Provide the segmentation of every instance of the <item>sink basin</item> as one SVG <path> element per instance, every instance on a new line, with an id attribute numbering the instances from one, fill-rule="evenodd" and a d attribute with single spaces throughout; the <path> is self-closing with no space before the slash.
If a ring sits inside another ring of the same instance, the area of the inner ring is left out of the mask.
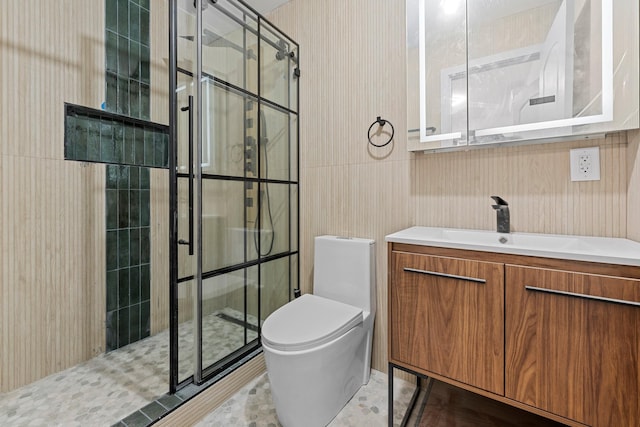
<path id="1" fill-rule="evenodd" d="M 561 249 L 590 250 L 598 250 L 598 248 L 588 244 L 585 240 L 578 237 L 568 236 L 537 234 L 513 233 L 507 234 L 476 230 L 443 229 L 443 238 L 450 241 L 468 243 L 474 243 L 486 245 L 505 245 L 516 247 L 545 250 L 550 248 Z"/>
<path id="2" fill-rule="evenodd" d="M 627 239 L 566 235 L 523 233 L 498 233 L 494 231 L 427 227 L 412 227 L 386 236 L 386 241 L 421 245 L 486 251 L 553 258 L 568 259 L 628 265 L 640 265 L 640 243 L 635 242 Z"/>

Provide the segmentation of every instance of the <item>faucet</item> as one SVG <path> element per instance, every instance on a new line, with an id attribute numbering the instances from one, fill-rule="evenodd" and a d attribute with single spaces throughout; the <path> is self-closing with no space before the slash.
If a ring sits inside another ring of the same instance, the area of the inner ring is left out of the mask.
<path id="1" fill-rule="evenodd" d="M 496 210 L 497 216 L 497 232 L 502 233 L 510 233 L 510 215 L 509 211 L 508 204 L 505 200 L 498 196 L 490 196 L 495 202 L 496 204 L 491 206 Z"/>

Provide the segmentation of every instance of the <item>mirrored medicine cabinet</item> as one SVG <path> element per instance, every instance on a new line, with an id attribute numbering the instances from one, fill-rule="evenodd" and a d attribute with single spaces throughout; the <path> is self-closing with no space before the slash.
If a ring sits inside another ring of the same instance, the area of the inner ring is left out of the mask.
<path id="1" fill-rule="evenodd" d="M 635 128 L 639 127 L 639 6 L 636 0 L 406 0 L 407 28 L 407 55 L 408 147 L 410 151 L 440 151 L 496 144 L 558 140 Z"/>

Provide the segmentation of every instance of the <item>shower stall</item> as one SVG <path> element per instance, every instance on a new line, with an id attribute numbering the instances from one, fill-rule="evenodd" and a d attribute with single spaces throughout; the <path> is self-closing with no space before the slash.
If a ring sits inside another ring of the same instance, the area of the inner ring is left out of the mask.
<path id="1" fill-rule="evenodd" d="M 169 154 L 170 188 L 170 388 L 172 393 L 190 383 L 199 384 L 225 371 L 259 349 L 261 322 L 272 312 L 293 298 L 299 279 L 298 252 L 299 239 L 298 144 L 299 128 L 298 103 L 299 52 L 297 44 L 241 0 L 170 0 L 170 144 Z"/>

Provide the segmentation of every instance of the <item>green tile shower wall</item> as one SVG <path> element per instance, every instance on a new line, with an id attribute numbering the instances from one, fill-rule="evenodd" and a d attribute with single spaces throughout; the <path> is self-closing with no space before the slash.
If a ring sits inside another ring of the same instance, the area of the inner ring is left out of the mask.
<path id="1" fill-rule="evenodd" d="M 150 290 L 150 186 L 149 169 L 144 167 L 107 165 L 106 210 L 107 238 L 107 352 L 149 336 Z"/>
<path id="2" fill-rule="evenodd" d="M 106 44 L 106 97 L 105 108 L 109 111 L 149 120 L 150 116 L 150 74 L 149 1 L 125 0 L 106 0 L 105 4 L 106 26 L 105 36 Z"/>
<path id="3" fill-rule="evenodd" d="M 150 302 L 150 196 L 149 169 L 141 166 L 168 168 L 168 131 L 162 132 L 144 125 L 111 123 L 116 146 L 114 155 L 119 157 L 115 165 L 107 165 L 106 203 L 107 247 L 107 313 L 107 351 L 115 349 L 149 336 Z M 150 93 L 149 0 L 105 0 L 105 74 L 106 84 L 104 110 L 121 115 L 146 120 L 150 120 Z"/>

